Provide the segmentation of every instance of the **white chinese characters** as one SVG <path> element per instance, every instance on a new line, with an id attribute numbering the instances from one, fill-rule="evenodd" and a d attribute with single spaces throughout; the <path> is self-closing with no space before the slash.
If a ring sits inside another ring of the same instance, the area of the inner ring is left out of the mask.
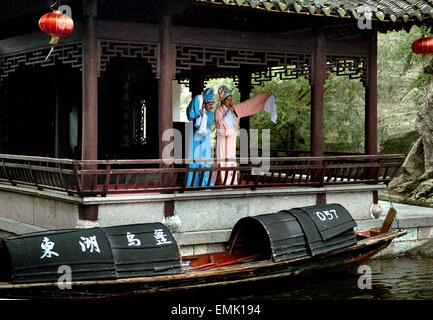
<path id="1" fill-rule="evenodd" d="M 168 241 L 166 237 L 168 236 L 165 233 L 164 235 L 163 229 L 155 229 L 154 232 L 154 237 L 157 242 L 155 243 L 158 245 L 167 244 L 171 244 L 172 242 L 173 241 Z"/>
<path id="2" fill-rule="evenodd" d="M 53 251 L 52 251 L 54 247 L 55 243 L 49 240 L 50 239 L 46 237 L 45 236 L 41 245 L 42 251 L 43 249 L 43 255 L 39 259 L 50 258 L 53 256 L 59 256 L 59 254 Z"/>
<path id="3" fill-rule="evenodd" d="M 128 247 L 129 246 L 139 246 L 141 245 L 141 241 L 139 239 L 135 239 L 135 234 L 133 234 L 129 232 L 127 232 Z"/>
<path id="4" fill-rule="evenodd" d="M 90 237 L 80 237 L 83 242 L 79 241 L 79 243 L 81 247 L 82 252 L 87 252 L 93 253 L 94 251 L 99 253 L 102 251 L 100 251 L 96 237 L 97 236 L 92 236 Z"/>

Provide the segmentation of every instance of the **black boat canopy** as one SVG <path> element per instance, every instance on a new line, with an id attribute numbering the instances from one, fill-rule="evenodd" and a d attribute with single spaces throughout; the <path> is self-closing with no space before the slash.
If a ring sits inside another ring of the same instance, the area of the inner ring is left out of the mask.
<path id="1" fill-rule="evenodd" d="M 308 256 L 315 256 L 351 246 L 356 244 L 356 236 L 354 230 L 356 223 L 348 211 L 342 206 L 338 204 L 326 204 L 292 209 L 270 214 L 266 214 L 244 218 L 238 221 L 233 229 L 229 242 L 230 250 L 238 250 L 250 253 L 259 253 L 276 262 Z"/>

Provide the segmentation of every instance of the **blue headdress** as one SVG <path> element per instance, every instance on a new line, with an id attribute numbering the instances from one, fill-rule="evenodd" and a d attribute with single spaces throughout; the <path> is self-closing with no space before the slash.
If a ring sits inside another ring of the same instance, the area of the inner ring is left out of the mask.
<path id="1" fill-rule="evenodd" d="M 214 96 L 214 90 L 211 88 L 206 88 L 203 93 L 203 103 L 212 102 L 214 102 L 215 97 Z"/>

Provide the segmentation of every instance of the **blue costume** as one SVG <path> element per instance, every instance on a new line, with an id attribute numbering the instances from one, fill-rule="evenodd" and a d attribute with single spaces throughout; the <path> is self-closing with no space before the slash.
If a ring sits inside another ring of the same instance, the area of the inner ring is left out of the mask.
<path id="1" fill-rule="evenodd" d="M 193 135 L 189 138 L 193 140 L 192 147 L 187 152 L 187 158 L 194 160 L 194 163 L 189 164 L 190 168 L 212 167 L 209 162 L 195 162 L 196 160 L 209 159 L 212 157 L 211 150 L 211 142 L 210 135 L 212 131 L 212 125 L 214 122 L 214 111 L 208 111 L 203 107 L 203 117 L 200 111 L 205 103 L 210 102 L 214 102 L 214 91 L 210 88 L 206 88 L 202 95 L 198 95 L 193 98 L 186 111 L 188 120 L 193 122 Z M 187 182 L 186 186 L 189 187 L 193 186 L 195 187 L 200 186 L 201 174 L 190 172 L 187 178 Z M 208 181 L 211 177 L 210 172 L 204 172 L 201 186 L 212 185 L 212 181 Z"/>

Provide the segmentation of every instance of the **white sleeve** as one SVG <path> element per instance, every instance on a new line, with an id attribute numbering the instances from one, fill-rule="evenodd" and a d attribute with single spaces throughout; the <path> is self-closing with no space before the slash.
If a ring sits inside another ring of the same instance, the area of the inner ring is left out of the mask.
<path id="1" fill-rule="evenodd" d="M 204 111 L 202 116 L 198 118 L 201 120 L 199 128 L 198 133 L 202 135 L 206 135 L 208 133 L 207 126 L 207 115 L 206 111 Z"/>
<path id="2" fill-rule="evenodd" d="M 274 96 L 272 94 L 267 100 L 264 107 L 264 111 L 270 113 L 271 113 L 271 121 L 274 123 L 276 123 L 278 118 L 277 106 L 276 105 Z"/>

